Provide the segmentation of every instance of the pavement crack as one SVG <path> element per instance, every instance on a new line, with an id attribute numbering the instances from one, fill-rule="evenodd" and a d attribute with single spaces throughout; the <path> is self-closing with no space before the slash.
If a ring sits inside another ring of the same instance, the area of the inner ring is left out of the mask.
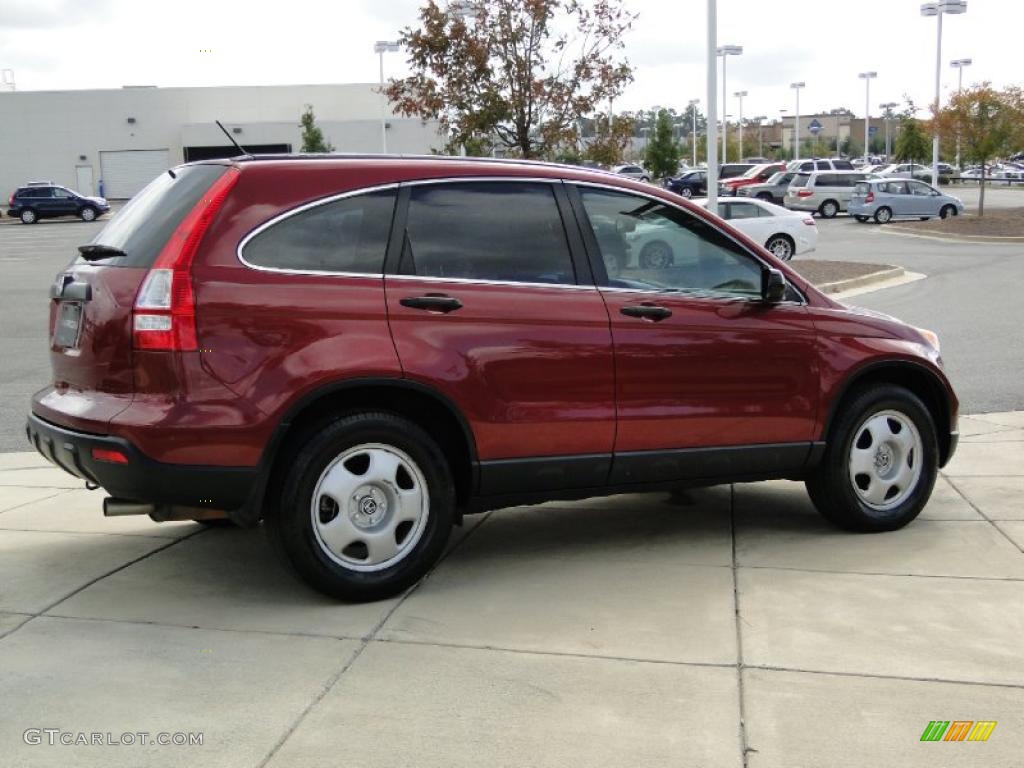
<path id="1" fill-rule="evenodd" d="M 1005 538 L 1019 551 L 1024 555 L 1024 548 L 1018 543 L 990 517 L 986 514 L 968 497 L 951 477 L 945 476 L 947 481 L 968 505 L 991 525 L 1000 534 Z"/>
<path id="2" fill-rule="evenodd" d="M 745 697 L 743 676 L 744 666 L 742 623 L 738 583 L 738 567 L 736 532 L 736 503 L 735 484 L 730 484 L 730 526 L 731 548 L 731 569 L 733 585 L 733 596 L 737 659 L 736 663 L 739 715 L 739 739 L 743 767 L 747 768 L 749 752 L 757 752 L 749 746 L 745 720 Z"/>

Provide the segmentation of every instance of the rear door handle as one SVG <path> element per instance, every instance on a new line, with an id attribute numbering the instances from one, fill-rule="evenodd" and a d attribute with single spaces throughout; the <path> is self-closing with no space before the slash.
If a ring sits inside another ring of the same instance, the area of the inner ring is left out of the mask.
<path id="1" fill-rule="evenodd" d="M 621 313 L 629 317 L 651 320 L 656 322 L 672 316 L 672 311 L 664 307 L 651 304 L 643 304 L 638 306 L 627 306 L 620 309 Z"/>
<path id="2" fill-rule="evenodd" d="M 428 294 L 424 296 L 402 298 L 399 303 L 405 307 L 436 312 L 447 313 L 460 309 L 463 305 L 458 299 L 442 294 Z"/>

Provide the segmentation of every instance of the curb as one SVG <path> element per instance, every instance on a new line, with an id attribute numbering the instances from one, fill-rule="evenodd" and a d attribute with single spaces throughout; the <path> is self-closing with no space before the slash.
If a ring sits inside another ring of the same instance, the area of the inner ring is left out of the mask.
<path id="1" fill-rule="evenodd" d="M 940 233 L 921 233 L 902 227 L 890 225 L 884 228 L 879 228 L 879 232 L 888 232 L 894 234 L 955 243 L 980 243 L 1005 244 L 1024 243 L 1024 236 L 999 236 L 977 235 L 961 235 L 957 234 L 947 235 Z"/>
<path id="2" fill-rule="evenodd" d="M 815 286 L 820 291 L 827 294 L 835 294 L 871 286 L 877 283 L 884 283 L 904 277 L 907 271 L 902 267 L 893 267 L 881 270 L 857 277 L 820 284 Z"/>

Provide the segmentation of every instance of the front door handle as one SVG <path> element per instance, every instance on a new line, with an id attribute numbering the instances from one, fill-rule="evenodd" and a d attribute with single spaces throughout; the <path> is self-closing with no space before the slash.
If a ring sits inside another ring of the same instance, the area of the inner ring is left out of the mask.
<path id="1" fill-rule="evenodd" d="M 428 294 L 423 296 L 402 298 L 399 303 L 405 307 L 436 312 L 447 313 L 460 309 L 463 305 L 458 299 L 442 294 Z"/>
<path id="2" fill-rule="evenodd" d="M 672 315 L 672 311 L 665 307 L 647 303 L 637 306 L 627 306 L 620 309 L 621 313 L 629 317 L 633 317 L 650 320 L 657 322 L 669 317 Z"/>

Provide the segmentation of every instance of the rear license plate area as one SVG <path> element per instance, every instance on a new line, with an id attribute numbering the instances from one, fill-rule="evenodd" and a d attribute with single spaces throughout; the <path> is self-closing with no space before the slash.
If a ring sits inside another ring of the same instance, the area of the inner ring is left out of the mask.
<path id="1" fill-rule="evenodd" d="M 54 346 L 58 348 L 73 348 L 77 347 L 80 335 L 83 306 L 82 302 L 60 302 L 58 310 L 54 335 Z"/>

